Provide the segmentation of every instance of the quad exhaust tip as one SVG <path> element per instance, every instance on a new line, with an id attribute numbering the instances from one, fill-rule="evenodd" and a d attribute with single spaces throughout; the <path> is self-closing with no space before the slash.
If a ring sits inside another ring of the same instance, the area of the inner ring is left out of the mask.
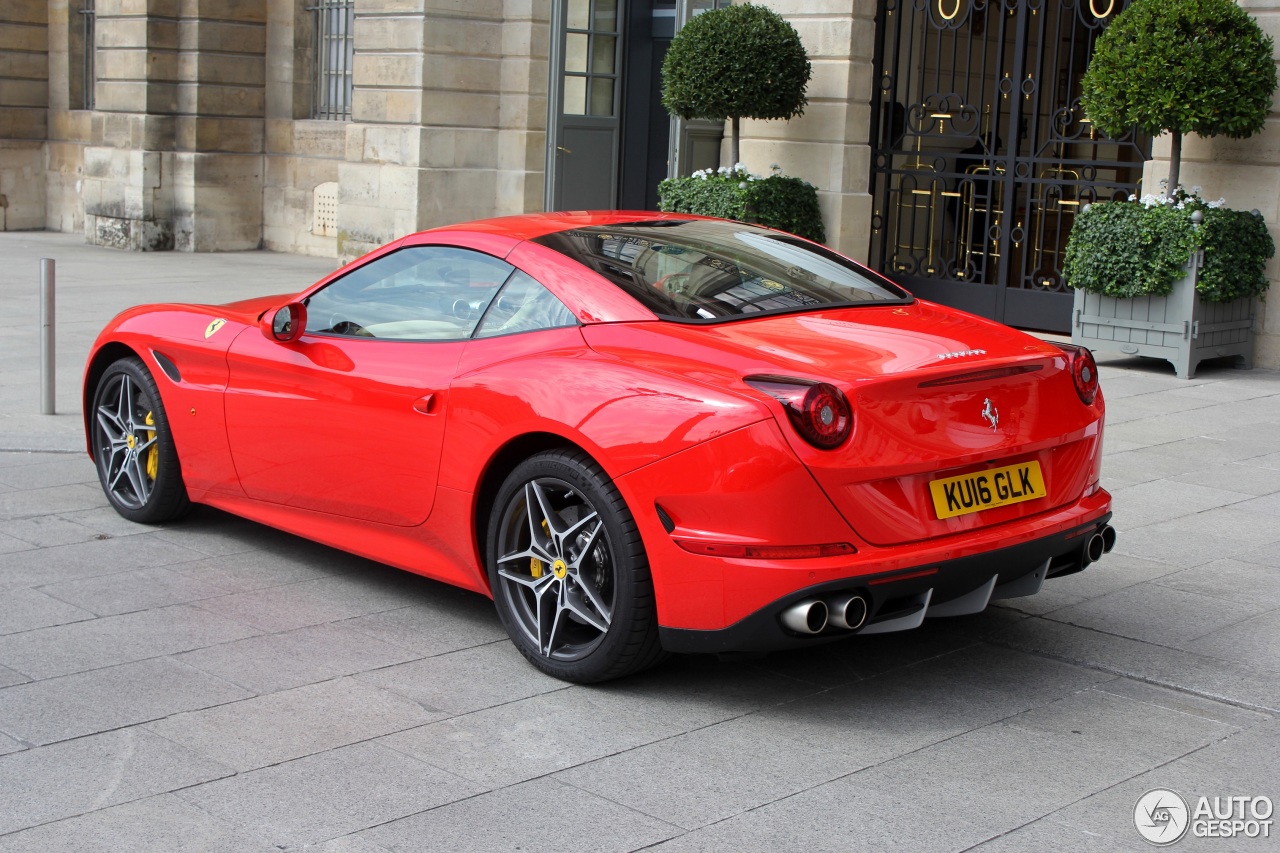
<path id="1" fill-rule="evenodd" d="M 785 626 L 798 633 L 812 635 L 820 633 L 828 624 L 828 608 L 825 602 L 819 599 L 805 599 L 786 608 L 782 614 L 782 621 Z"/>
<path id="2" fill-rule="evenodd" d="M 866 621 L 868 610 L 867 602 L 861 595 L 854 593 L 845 593 L 828 600 L 829 622 L 836 627 L 847 630 L 857 630 L 863 626 Z"/>
<path id="3" fill-rule="evenodd" d="M 791 605 L 782 612 L 781 619 L 785 626 L 796 633 L 811 635 L 819 634 L 829 627 L 844 630 L 856 631 L 865 625 L 869 609 L 866 599 L 860 594 L 852 592 L 839 592 L 825 599 L 809 598 Z"/>
<path id="4" fill-rule="evenodd" d="M 1086 545 L 1085 554 L 1088 562 L 1093 562 L 1098 560 L 1106 553 L 1110 552 L 1115 544 L 1117 536 L 1113 527 L 1106 525 L 1098 532 L 1092 535 Z"/>
<path id="5" fill-rule="evenodd" d="M 822 633 L 829 627 L 844 631 L 859 631 L 865 627 L 869 613 L 869 604 L 862 594 L 850 590 L 829 594 L 825 599 L 807 598 L 793 604 L 782 611 L 780 618 L 785 627 L 798 634 L 815 635 Z M 1028 576 L 1035 579 L 1034 589 L 1023 589 L 1027 584 L 1020 582 L 1015 592 L 1013 583 L 998 588 L 994 587 L 997 579 L 994 575 L 987 585 L 974 593 L 984 592 L 982 606 L 975 609 L 958 610 L 953 614 L 942 612 L 951 602 L 939 606 L 932 615 L 955 615 L 983 610 L 990 599 L 1033 594 L 1039 587 L 1051 565 L 1047 561 L 1040 569 Z M 1117 540 L 1116 530 L 1110 525 L 1105 525 L 1088 538 L 1078 563 L 1066 572 L 1078 571 L 1113 550 Z M 927 595 L 916 619 L 914 613 L 907 618 L 914 620 L 913 628 L 923 619 L 929 603 Z M 869 628 L 865 633 L 875 632 L 889 624 L 882 620 Z M 896 624 L 902 620 L 894 619 L 895 626 L 887 630 L 906 630 Z"/>

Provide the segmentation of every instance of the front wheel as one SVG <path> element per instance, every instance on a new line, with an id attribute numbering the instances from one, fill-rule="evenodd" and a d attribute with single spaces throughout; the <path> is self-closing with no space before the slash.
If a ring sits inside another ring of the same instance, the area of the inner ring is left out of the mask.
<path id="1" fill-rule="evenodd" d="M 645 553 L 635 522 L 615 486 L 592 459 L 579 451 L 557 450 L 536 454 L 516 467 L 499 490 L 489 524 L 487 569 L 499 616 L 516 647 L 539 669 L 557 678 L 578 683 L 596 682 L 631 674 L 656 664 L 663 655 L 658 639 L 652 584 Z"/>
<path id="2" fill-rule="evenodd" d="M 111 364 L 102 375 L 94 392 L 90 417 L 90 432 L 94 457 L 100 481 L 107 498 L 120 515 L 135 522 L 156 523 L 172 520 L 186 513 L 190 506 L 168 421 L 155 381 L 141 360 L 135 357 L 125 357 Z"/>

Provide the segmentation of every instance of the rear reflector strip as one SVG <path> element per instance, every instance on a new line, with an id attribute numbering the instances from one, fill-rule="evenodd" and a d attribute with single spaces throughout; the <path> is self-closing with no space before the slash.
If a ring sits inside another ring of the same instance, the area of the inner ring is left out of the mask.
<path id="1" fill-rule="evenodd" d="M 726 558 L 768 559 L 779 560 L 845 556 L 855 554 L 857 549 L 849 543 L 835 543 L 792 546 L 748 545 L 733 543 L 717 543 L 675 539 L 674 541 L 683 549 L 691 553 Z"/>
<path id="2" fill-rule="evenodd" d="M 987 369 L 959 374 L 921 382 L 918 387 L 923 388 L 955 385 L 996 379 L 1038 371 L 1043 368 L 1043 364 L 1030 364 Z"/>

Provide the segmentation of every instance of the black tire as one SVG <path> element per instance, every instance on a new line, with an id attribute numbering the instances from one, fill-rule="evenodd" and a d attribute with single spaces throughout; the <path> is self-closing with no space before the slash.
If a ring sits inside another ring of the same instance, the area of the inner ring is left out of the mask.
<path id="1" fill-rule="evenodd" d="M 576 450 L 554 450 L 536 454 L 517 466 L 499 489 L 491 514 L 487 540 L 487 569 L 499 617 L 517 649 L 540 670 L 563 680 L 579 683 L 597 682 L 633 674 L 656 664 L 665 657 L 659 642 L 652 584 L 643 544 L 632 516 L 614 484 L 588 455 Z"/>
<path id="2" fill-rule="evenodd" d="M 142 361 L 136 357 L 126 357 L 116 361 L 105 370 L 95 388 L 89 420 L 93 453 L 101 485 L 110 503 L 121 516 L 136 522 L 153 524 L 173 520 L 185 514 L 190 506 L 168 420 L 156 383 Z"/>

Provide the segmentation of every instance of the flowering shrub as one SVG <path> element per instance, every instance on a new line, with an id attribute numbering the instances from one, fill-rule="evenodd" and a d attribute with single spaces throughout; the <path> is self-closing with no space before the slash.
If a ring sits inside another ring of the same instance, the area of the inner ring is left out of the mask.
<path id="1" fill-rule="evenodd" d="M 770 176 L 761 176 L 751 173 L 744 164 L 738 163 L 731 167 L 721 167 L 716 170 L 700 170 L 685 178 L 666 179 L 659 184 L 659 206 L 662 211 L 688 213 L 750 222 L 785 231 L 819 242 L 826 238 L 818 204 L 816 187 L 798 178 L 785 176 L 777 165 L 772 166 Z"/>
<path id="2" fill-rule="evenodd" d="M 1274 243 L 1260 214 L 1227 209 L 1223 200 L 1208 203 L 1198 196 L 1198 186 L 1189 191 L 1180 186 L 1168 195 L 1131 196 L 1127 202 L 1101 202 L 1090 205 L 1077 214 L 1064 257 L 1063 276 L 1072 287 L 1113 297 L 1162 296 L 1171 293 L 1173 282 L 1185 274 L 1185 264 L 1196 250 L 1204 251 L 1204 263 L 1197 282 L 1197 292 L 1208 301 L 1225 302 L 1244 297 L 1264 295 L 1270 284 L 1263 271 L 1267 260 L 1275 255 Z M 1198 229 L 1193 226 L 1192 214 L 1199 210 L 1204 218 Z"/>

